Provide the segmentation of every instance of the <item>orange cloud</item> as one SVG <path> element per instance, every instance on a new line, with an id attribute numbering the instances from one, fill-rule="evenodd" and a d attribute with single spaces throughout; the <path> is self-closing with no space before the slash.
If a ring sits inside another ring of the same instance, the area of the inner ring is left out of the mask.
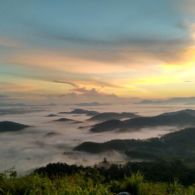
<path id="1" fill-rule="evenodd" d="M 52 69 L 60 71 L 70 72 L 77 73 L 101 73 L 118 72 L 125 71 L 125 68 L 118 66 L 112 66 L 109 64 L 96 62 L 83 59 L 78 59 L 61 55 L 60 55 L 53 53 L 42 53 L 38 54 L 34 53 L 35 54 L 25 54 L 16 56 L 12 56 L 11 58 L 7 60 L 8 63 L 26 66 L 41 67 L 46 68 L 52 70 Z"/>
<path id="2" fill-rule="evenodd" d="M 108 60 L 101 60 L 97 59 L 101 54 L 97 54 L 97 51 L 93 51 L 87 52 L 77 55 L 69 54 L 68 51 L 61 52 L 53 51 L 38 51 L 20 52 L 14 55 L 9 56 L 6 62 L 10 64 L 15 64 L 25 66 L 30 66 L 34 68 L 45 68 L 51 70 L 55 70 L 74 73 L 98 74 L 113 73 L 119 73 L 126 72 L 130 70 L 135 70 L 139 67 L 152 67 L 161 62 L 159 60 L 155 60 L 153 56 L 147 54 L 141 53 L 143 54 L 133 52 L 126 49 L 122 50 L 118 51 L 118 56 L 110 61 Z M 103 55 L 107 55 L 107 53 L 101 53 Z M 146 69 L 142 68 L 142 72 Z M 115 55 L 113 54 L 108 54 L 109 55 Z"/>

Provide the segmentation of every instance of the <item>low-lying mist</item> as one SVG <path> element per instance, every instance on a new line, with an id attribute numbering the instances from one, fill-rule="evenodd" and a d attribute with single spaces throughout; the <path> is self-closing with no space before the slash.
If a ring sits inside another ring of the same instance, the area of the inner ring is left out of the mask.
<path id="1" fill-rule="evenodd" d="M 99 133 L 94 133 L 90 132 L 90 127 L 98 121 L 89 121 L 90 116 L 83 114 L 64 114 L 59 112 L 69 112 L 72 108 L 65 106 L 56 106 L 54 105 L 45 107 L 36 111 L 30 112 L 15 112 L 11 113 L 9 107 L 9 113 L 0 116 L 0 121 L 12 121 L 30 126 L 18 132 L 4 132 L 0 133 L 0 154 L 1 158 L 0 163 L 0 172 L 13 167 L 20 172 L 29 171 L 35 168 L 54 162 L 65 162 L 71 164 L 95 165 L 105 157 L 112 162 L 124 162 L 128 160 L 126 156 L 114 151 L 110 151 L 100 154 L 88 154 L 83 152 L 73 151 L 74 147 L 86 141 L 99 142 L 104 142 L 115 139 L 145 139 L 153 137 L 158 137 L 173 131 L 176 131 L 180 128 L 166 126 L 160 127 L 136 129 L 133 131 L 114 131 Z M 128 105 L 130 106 L 111 105 L 106 105 L 104 106 L 90 106 L 89 108 L 85 107 L 85 109 L 93 110 L 101 112 L 106 112 L 110 111 L 115 112 L 132 112 L 137 113 L 140 115 L 149 116 L 165 112 L 180 110 L 181 107 L 163 107 L 154 106 L 149 108 L 148 107 L 143 107 Z M 81 121 L 81 123 L 74 123 L 74 121 L 56 121 L 61 118 L 65 118 L 77 121 Z M 6 108 L 3 108 L 5 112 Z"/>

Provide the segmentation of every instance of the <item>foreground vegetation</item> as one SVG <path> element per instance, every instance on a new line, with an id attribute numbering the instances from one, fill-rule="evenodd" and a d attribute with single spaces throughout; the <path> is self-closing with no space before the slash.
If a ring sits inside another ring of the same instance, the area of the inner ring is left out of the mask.
<path id="1" fill-rule="evenodd" d="M 124 166 L 112 165 L 106 168 L 104 167 L 85 167 L 72 165 L 72 166 L 60 163 L 54 164 L 49 164 L 48 166 L 35 170 L 32 174 L 18 178 L 14 170 L 7 171 L 0 176 L 0 194 L 12 195 L 80 195 L 108 195 L 115 194 L 126 191 L 134 195 L 195 195 L 195 186 L 193 185 L 195 182 L 195 172 L 193 167 L 188 167 L 178 161 L 167 162 L 163 161 L 153 163 L 129 163 Z M 109 163 L 105 161 L 104 164 Z"/>

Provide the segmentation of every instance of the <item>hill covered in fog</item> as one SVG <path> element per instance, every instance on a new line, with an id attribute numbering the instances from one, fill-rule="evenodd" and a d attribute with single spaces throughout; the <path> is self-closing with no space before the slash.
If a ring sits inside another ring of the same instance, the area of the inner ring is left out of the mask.
<path id="1" fill-rule="evenodd" d="M 143 128 L 153 127 L 162 126 L 189 127 L 195 125 L 195 110 L 181 110 L 181 111 L 165 113 L 155 116 L 146 117 L 142 116 L 138 117 L 134 117 L 134 118 L 122 121 L 117 119 L 108 120 L 101 123 L 96 124 L 91 128 L 91 132 L 101 132 L 108 131 L 121 130 L 125 130 L 134 131 Z"/>
<path id="2" fill-rule="evenodd" d="M 10 132 L 19 131 L 24 129 L 28 127 L 29 127 L 29 126 L 22 124 L 10 121 L 1 121 L 0 124 L 0 133 L 5 132 Z"/>
<path id="3" fill-rule="evenodd" d="M 176 132 L 165 135 L 160 138 L 154 138 L 143 140 L 128 139 L 124 140 L 112 140 L 107 142 L 101 143 L 89 142 L 85 142 L 77 146 L 74 150 L 84 151 L 90 153 L 99 153 L 107 151 L 114 150 L 121 152 L 125 154 L 132 159 L 143 159 L 148 160 L 161 159 L 170 159 L 177 158 L 182 159 L 187 161 L 191 161 L 195 160 L 195 141 L 194 143 L 195 135 L 195 128 L 188 128 Z"/>

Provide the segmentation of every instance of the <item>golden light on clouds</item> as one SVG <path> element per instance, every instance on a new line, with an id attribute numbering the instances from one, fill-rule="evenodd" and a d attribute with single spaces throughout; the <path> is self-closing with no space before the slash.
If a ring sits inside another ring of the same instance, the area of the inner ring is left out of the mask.
<path id="1" fill-rule="evenodd" d="M 54 70 L 64 73 L 64 80 L 74 84 L 71 86 L 70 84 L 57 82 L 38 80 L 27 80 L 23 83 L 30 83 L 27 85 L 20 84 L 19 91 L 35 91 L 39 93 L 43 92 L 60 94 L 67 93 L 71 93 L 74 88 L 84 88 L 87 90 L 95 89 L 100 93 L 115 94 L 119 96 L 148 97 L 154 98 L 155 97 L 166 97 L 178 95 L 182 96 L 182 94 L 185 91 L 186 95 L 194 94 L 194 89 L 191 83 L 195 82 L 195 68 L 194 64 L 195 60 L 195 47 L 189 47 L 183 53 L 180 60 L 171 64 L 169 64 L 162 62 L 158 64 L 145 65 L 145 66 L 140 65 L 134 66 L 136 65 L 131 66 L 130 63 L 123 66 L 119 63 L 109 63 L 70 57 L 56 53 L 27 53 L 27 55 L 19 55 L 11 58 L 9 63 L 16 64 L 27 67 L 32 67 L 36 70 L 43 68 L 51 72 Z M 72 78 L 66 79 L 67 72 L 73 73 L 86 74 L 91 76 L 81 79 Z M 110 75 L 114 73 L 121 75 L 116 78 L 106 79 L 106 74 Z M 179 94 L 180 88 L 184 91 Z M 189 80 L 189 83 L 185 82 Z"/>
<path id="2" fill-rule="evenodd" d="M 10 57 L 7 61 L 7 63 L 15 64 L 19 65 L 37 67 L 44 67 L 44 68 L 52 70 L 52 69 L 56 70 L 57 69 L 63 71 L 77 73 L 100 73 L 98 74 L 104 73 L 117 72 L 121 72 L 126 71 L 126 66 L 124 66 L 116 65 L 104 62 L 93 61 L 93 60 L 82 59 L 66 56 L 65 54 L 63 55 L 57 53 L 47 52 L 49 53 L 42 52 L 44 53 L 39 52 L 41 53 L 29 53 L 25 54 L 25 53 L 14 56 L 10 56 Z"/>
<path id="3" fill-rule="evenodd" d="M 170 62 L 166 62 L 166 60 L 160 59 L 150 53 L 145 52 L 131 53 L 129 48 L 121 49 L 118 55 L 120 56 L 119 60 L 96 60 L 97 54 L 92 51 L 88 53 L 88 56 L 74 56 L 62 51 L 34 50 L 20 52 L 8 56 L 6 63 L 16 65 L 27 68 L 30 68 L 35 70 L 34 74 L 32 74 L 32 79 L 28 78 L 21 79 L 16 78 L 15 85 L 7 85 L 7 87 L 10 91 L 27 92 L 27 91 L 39 93 L 61 94 L 72 93 L 76 89 L 82 88 L 88 90 L 96 89 L 98 93 L 109 94 L 115 94 L 119 96 L 132 97 L 144 97 L 155 98 L 177 96 L 188 96 L 195 95 L 195 75 L 195 42 L 195 25 L 191 25 L 190 30 L 192 39 L 192 43 L 188 45 L 177 53 Z M 40 71 L 45 75 L 46 79 L 36 78 L 35 73 Z M 13 43 L 11 42 L 0 39 L 0 43 L 11 45 Z M 51 77 L 54 71 L 62 76 L 56 77 Z M 73 75 L 79 74 L 81 78 L 77 78 Z M 50 76 L 47 77 L 48 72 Z M 17 84 L 17 90 L 15 87 Z"/>
<path id="4" fill-rule="evenodd" d="M 193 96 L 195 92 L 195 16 L 194 12 L 195 6 L 194 0 L 155 1 L 153 0 L 148 4 L 144 4 L 140 1 L 131 2 L 131 1 L 120 2 L 111 0 L 107 2 L 91 1 L 85 5 L 81 2 L 76 4 L 71 1 L 62 1 L 56 4 L 53 0 L 47 3 L 47 9 L 45 9 L 45 3 L 34 1 L 30 4 L 24 1 L 21 8 L 20 3 L 17 3 L 13 7 L 9 1 L 4 1 L 1 6 L 4 13 L 0 18 L 1 22 L 0 41 L 0 95 L 4 93 L 57 94 L 55 95 L 65 94 L 70 95 L 76 93 L 97 94 L 115 94 L 121 97 L 143 97 L 154 98 L 184 96 Z"/>

